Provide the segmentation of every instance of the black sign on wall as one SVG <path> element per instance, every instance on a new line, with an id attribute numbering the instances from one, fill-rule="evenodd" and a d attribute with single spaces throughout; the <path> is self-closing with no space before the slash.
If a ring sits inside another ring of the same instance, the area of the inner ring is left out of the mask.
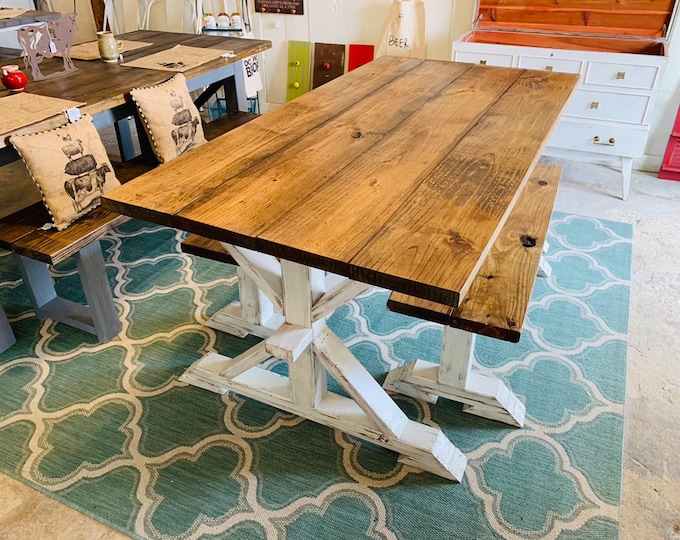
<path id="1" fill-rule="evenodd" d="M 255 11 L 265 13 L 278 13 L 300 15 L 304 14 L 303 0 L 255 0 Z"/>

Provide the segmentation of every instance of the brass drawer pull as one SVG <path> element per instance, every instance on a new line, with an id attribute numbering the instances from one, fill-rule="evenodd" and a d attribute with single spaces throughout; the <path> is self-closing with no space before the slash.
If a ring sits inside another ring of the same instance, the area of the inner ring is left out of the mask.
<path id="1" fill-rule="evenodd" d="M 599 102 L 591 102 L 589 106 L 590 109 L 598 109 L 599 107 Z"/>
<path id="2" fill-rule="evenodd" d="M 486 65 L 487 63 L 487 61 L 485 60 L 480 60 L 479 63 L 481 65 Z"/>
<path id="3" fill-rule="evenodd" d="M 601 142 L 601 140 L 599 136 L 595 136 L 593 139 L 593 144 L 607 146 L 614 146 L 617 140 L 613 137 L 609 138 L 608 142 Z"/>
<path id="4" fill-rule="evenodd" d="M 545 68 L 545 70 L 549 71 L 553 71 L 553 66 L 549 65 L 548 64 Z"/>
<path id="5" fill-rule="evenodd" d="M 627 72 L 617 72 L 616 79 L 625 79 L 626 73 Z"/>

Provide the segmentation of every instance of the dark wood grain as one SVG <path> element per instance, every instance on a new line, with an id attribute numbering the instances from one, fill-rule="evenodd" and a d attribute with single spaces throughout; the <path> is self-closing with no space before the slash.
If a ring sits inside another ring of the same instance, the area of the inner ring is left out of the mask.
<path id="1" fill-rule="evenodd" d="M 479 334 L 512 342 L 519 341 L 544 245 L 561 174 L 560 166 L 538 164 L 491 249 L 467 294 L 458 309 L 399 293 L 392 293 L 388 301 L 388 308 L 397 312 Z"/>
<path id="2" fill-rule="evenodd" d="M 77 226 L 72 226 L 62 231 L 50 230 L 38 230 L 20 238 L 12 244 L 12 248 L 15 253 L 49 264 L 56 264 L 66 259 L 101 236 L 105 233 L 129 219 L 128 217 L 119 215 L 99 207 L 77 221 Z"/>
<path id="3" fill-rule="evenodd" d="M 176 223 L 181 229 L 195 219 L 202 223 L 207 215 L 217 228 L 234 232 L 242 243 L 253 238 L 252 248 L 270 250 L 275 243 L 304 252 L 313 243 L 316 255 L 322 255 L 322 238 L 335 252 L 336 258 L 343 258 L 342 249 L 352 241 L 344 236 L 339 244 L 318 220 L 318 215 L 325 215 L 330 227 L 352 217 L 335 208 L 329 201 L 341 205 L 348 199 L 335 190 L 327 197 L 324 188 L 329 183 L 343 184 L 348 171 L 359 170 L 363 181 L 373 172 L 366 168 L 376 164 L 382 169 L 389 167 L 388 149 L 399 157 L 410 150 L 414 157 L 432 144 L 448 150 L 452 137 L 443 134 L 453 118 L 445 114 L 434 98 L 462 76 L 468 86 L 474 79 L 463 77 L 473 66 L 448 62 L 430 62 L 423 64 L 414 62 L 412 70 L 398 78 L 382 85 L 374 92 L 316 129 L 300 137 L 284 151 L 276 153 L 233 178 L 207 201 L 200 201 L 179 214 Z M 406 127 L 408 141 L 412 140 L 411 133 L 420 132 L 419 145 L 411 148 L 409 144 L 398 146 L 391 143 L 404 125 L 412 119 L 416 123 Z M 401 186 L 385 186 L 389 192 L 386 197 L 403 192 L 412 175 L 404 172 Z M 361 229 L 365 240 L 380 222 L 379 211 L 374 221 L 365 223 Z M 352 190 L 351 199 L 357 206 L 362 204 L 362 193 Z M 374 190 L 367 198 L 375 203 L 377 198 Z M 316 204 L 316 195 L 321 191 L 322 203 Z M 317 261 L 310 258 L 309 264 L 316 265 Z M 285 259 L 289 253 L 278 253 Z M 338 213 L 342 219 L 332 219 Z"/>
<path id="4" fill-rule="evenodd" d="M 362 276 L 367 272 L 383 273 L 402 281 L 391 281 L 390 289 L 405 292 L 416 282 L 429 289 L 428 294 L 432 300 L 452 306 L 458 305 L 458 296 L 450 291 L 465 295 L 531 172 L 572 90 L 573 76 L 546 71 L 526 71 L 516 82 L 465 135 L 455 147 L 455 151 L 448 153 L 381 230 L 352 259 L 351 264 Z"/>
<path id="5" fill-rule="evenodd" d="M 238 264 L 223 246 L 220 242 L 203 236 L 192 234 L 182 241 L 180 245 L 182 252 L 228 264 L 236 265 Z"/>
<path id="6" fill-rule="evenodd" d="M 40 201 L 6 216 L 0 218 L 0 247 L 11 251 L 12 244 L 22 237 L 33 232 L 39 227 L 52 220 L 46 209 L 42 201 Z"/>

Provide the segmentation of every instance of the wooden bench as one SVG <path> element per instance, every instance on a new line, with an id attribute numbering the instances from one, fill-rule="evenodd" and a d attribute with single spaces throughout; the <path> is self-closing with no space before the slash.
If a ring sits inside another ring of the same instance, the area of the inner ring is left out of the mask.
<path id="1" fill-rule="evenodd" d="M 0 247 L 13 252 L 37 316 L 41 320 L 50 318 L 94 334 L 103 344 L 118 335 L 121 329 L 121 323 L 113 299 L 107 276 L 99 239 L 102 235 L 129 219 L 100 207 L 79 219 L 63 231 L 41 228 L 52 220 L 42 202 L 37 202 L 0 219 Z M 72 256 L 74 257 L 88 305 L 82 305 L 60 297 L 56 293 L 48 267 L 63 261 Z M 250 120 L 256 116 L 248 113 L 231 113 L 203 126 L 207 139 L 213 138 Z M 123 163 L 114 163 L 114 169 L 119 182 L 124 183 L 150 170 L 158 164 L 152 160 L 140 157 Z M 3 344 L 11 345 L 9 336 L 5 342 L 4 335 L 13 336 L 8 324 L 4 326 L 0 317 L 0 351 Z M 26 181 L 27 186 L 33 187 L 32 182 Z"/>
<path id="2" fill-rule="evenodd" d="M 12 251 L 26 286 L 37 317 L 42 320 L 50 318 L 96 335 L 103 344 L 120 333 L 121 325 L 109 285 L 99 239 L 104 234 L 128 219 L 100 207 L 79 219 L 63 231 L 41 228 L 52 220 L 42 202 L 38 202 L 0 219 L 0 247 Z M 74 255 L 76 264 L 87 302 L 85 306 L 60 297 L 56 293 L 48 267 L 63 261 Z M 116 171 L 118 177 L 122 182 L 132 178 Z M 132 174 L 138 173 L 131 167 L 127 170 Z"/>
<path id="3" fill-rule="evenodd" d="M 442 324 L 444 332 L 440 364 L 436 364 L 418 359 L 391 371 L 383 384 L 384 388 L 434 403 L 439 396 L 462 402 L 463 411 L 522 427 L 526 408 L 513 393 L 497 378 L 472 372 L 471 367 L 476 333 L 512 342 L 518 342 L 542 256 L 542 253 L 561 174 L 561 167 L 538 164 L 509 216 L 465 297 L 456 309 L 399 293 L 392 293 L 387 303 L 389 310 Z"/>
<path id="4" fill-rule="evenodd" d="M 223 246 L 219 241 L 215 240 L 195 234 L 191 234 L 181 242 L 180 246 L 182 251 L 185 253 L 209 259 L 228 264 L 237 265 L 236 261 Z"/>

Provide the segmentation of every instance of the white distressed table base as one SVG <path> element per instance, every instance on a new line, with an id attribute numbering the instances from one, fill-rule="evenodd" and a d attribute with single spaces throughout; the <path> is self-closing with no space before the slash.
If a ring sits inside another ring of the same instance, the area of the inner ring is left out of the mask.
<path id="1" fill-rule="evenodd" d="M 234 360 L 216 353 L 211 353 L 197 361 L 180 377 L 181 381 L 222 395 L 229 390 L 286 411 L 311 420 L 399 453 L 399 462 L 425 470 L 439 476 L 458 482 L 462 480 L 467 462 L 466 456 L 448 440 L 441 430 L 407 419 L 399 438 L 384 434 L 354 400 L 328 391 L 315 408 L 296 405 L 290 398 L 290 378 L 256 366 L 233 378 L 219 375 Z"/>
<path id="2" fill-rule="evenodd" d="M 507 387 L 504 383 L 493 377 L 474 373 L 470 375 L 466 389 L 440 383 L 437 379 L 440 365 L 422 360 L 416 360 L 401 367 L 390 371 L 384 383 L 382 388 L 434 404 L 440 396 L 464 404 L 463 411 L 472 414 L 519 427 L 523 426 L 525 415 L 525 406 Z"/>
<path id="3" fill-rule="evenodd" d="M 250 334 L 256 336 L 264 338 L 271 336 L 281 325 L 284 320 L 283 316 L 277 313 L 273 313 L 267 318 L 262 321 L 251 322 L 245 319 L 242 314 L 242 307 L 240 301 L 235 301 L 213 315 L 209 320 L 205 322 L 205 326 L 239 337 L 245 337 Z"/>
<path id="4" fill-rule="evenodd" d="M 320 271 L 281 259 L 278 269 L 271 259 L 245 249 L 224 244 L 241 268 L 274 305 L 281 306 L 286 320 L 270 337 L 233 359 L 212 352 L 192 365 L 179 380 L 221 394 L 230 390 L 398 452 L 400 461 L 454 481 L 462 481 L 468 458 L 448 440 L 440 429 L 410 420 L 326 324 L 326 317 L 345 301 L 363 292 L 368 287 L 345 279 L 328 278 Z M 279 358 L 287 361 L 290 375 L 284 376 L 264 369 L 258 365 L 269 358 Z M 330 372 L 349 397 L 329 392 L 327 388 L 327 376 Z"/>
<path id="5" fill-rule="evenodd" d="M 238 266 L 237 271 L 240 301 L 233 302 L 213 315 L 205 324 L 209 327 L 239 337 L 245 337 L 250 334 L 264 338 L 271 336 L 281 325 L 284 321 L 284 317 L 275 310 L 274 303 L 262 292 L 244 269 Z M 280 292 L 273 293 L 276 303 L 276 309 L 280 310 L 281 303 L 280 298 Z M 267 264 L 273 264 L 272 260 L 268 259 Z"/>
<path id="6" fill-rule="evenodd" d="M 463 403 L 463 411 L 472 414 L 518 427 L 523 427 L 525 416 L 525 406 L 519 399 L 505 384 L 495 377 L 470 372 L 473 348 L 476 335 L 445 326 L 440 365 L 419 359 L 389 371 L 382 388 L 418 399 L 433 403 L 440 397 Z"/>

